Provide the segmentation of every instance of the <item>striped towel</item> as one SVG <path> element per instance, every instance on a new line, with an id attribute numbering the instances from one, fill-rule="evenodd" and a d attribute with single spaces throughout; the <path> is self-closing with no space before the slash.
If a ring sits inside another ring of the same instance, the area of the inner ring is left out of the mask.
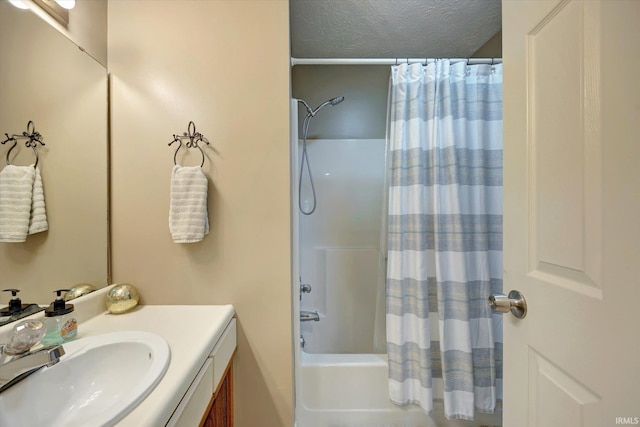
<path id="1" fill-rule="evenodd" d="M 0 242 L 24 242 L 29 234 L 45 231 L 48 229 L 42 182 L 39 168 L 31 166 L 23 166 L 7 165 L 0 173 Z"/>
<path id="2" fill-rule="evenodd" d="M 170 232 L 175 243 L 191 243 L 201 241 L 209 231 L 209 227 L 207 207 L 207 197 L 208 181 L 200 166 L 183 166 L 175 165 L 172 171 L 171 182 L 169 224 Z"/>

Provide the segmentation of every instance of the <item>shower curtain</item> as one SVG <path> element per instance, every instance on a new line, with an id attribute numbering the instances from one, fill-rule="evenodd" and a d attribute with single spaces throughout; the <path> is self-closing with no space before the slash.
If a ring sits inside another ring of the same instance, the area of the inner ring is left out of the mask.
<path id="1" fill-rule="evenodd" d="M 389 159 L 390 163 L 386 316 L 390 398 L 397 405 L 416 404 L 428 412 L 432 411 L 434 398 L 444 399 L 445 416 L 449 419 L 473 419 L 475 410 L 492 414 L 502 399 L 502 331 L 501 316 L 492 314 L 488 304 L 489 294 L 502 291 L 502 65 L 468 65 L 464 62 L 451 63 L 447 60 L 436 60 L 425 65 L 408 63 L 392 67 L 389 107 Z"/>

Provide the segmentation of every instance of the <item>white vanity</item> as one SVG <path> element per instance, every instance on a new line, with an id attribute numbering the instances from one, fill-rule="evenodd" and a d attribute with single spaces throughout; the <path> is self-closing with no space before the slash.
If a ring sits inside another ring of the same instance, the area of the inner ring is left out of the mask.
<path id="1" fill-rule="evenodd" d="M 78 339 L 128 331 L 142 331 L 158 335 L 166 340 L 170 349 L 170 360 L 166 371 L 159 382 L 146 398 L 113 425 L 120 427 L 147 426 L 211 426 L 222 427 L 231 426 L 233 422 L 232 392 L 232 361 L 236 346 L 236 322 L 234 309 L 231 305 L 189 306 L 170 305 L 166 306 L 142 305 L 125 314 L 114 315 L 104 311 L 104 295 L 108 287 L 74 301 L 79 320 Z M 0 343 L 10 326 L 0 327 Z M 122 364 L 128 363 L 125 356 Z M 30 381 L 29 376 L 22 381 Z M 60 363 L 64 363 L 64 355 Z"/>

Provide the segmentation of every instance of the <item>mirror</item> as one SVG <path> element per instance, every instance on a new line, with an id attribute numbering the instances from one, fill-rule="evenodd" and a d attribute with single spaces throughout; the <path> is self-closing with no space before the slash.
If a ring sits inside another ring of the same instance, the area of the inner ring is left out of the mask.
<path id="1" fill-rule="evenodd" d="M 29 235 L 23 243 L 0 242 L 0 289 L 15 288 L 22 290 L 17 296 L 25 303 L 49 304 L 54 298 L 54 289 L 67 289 L 79 283 L 89 283 L 99 288 L 108 284 L 108 95 L 107 72 L 104 67 L 30 10 L 20 10 L 5 2 L 0 3 L 0 141 L 6 140 L 5 134 L 20 134 L 27 130 L 27 123 L 31 120 L 46 145 L 38 147 L 38 167 L 41 173 L 49 231 Z M 12 165 L 27 166 L 35 162 L 34 152 L 20 140 L 8 157 Z M 0 171 L 5 167 L 12 142 L 0 145 Z M 6 306 L 11 296 L 7 291 L 0 294 L 0 307 Z"/>

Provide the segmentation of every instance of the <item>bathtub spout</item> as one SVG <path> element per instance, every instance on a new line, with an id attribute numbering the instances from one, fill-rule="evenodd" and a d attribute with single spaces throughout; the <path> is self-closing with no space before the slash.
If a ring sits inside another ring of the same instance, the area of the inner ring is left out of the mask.
<path id="1" fill-rule="evenodd" d="M 317 311 L 313 312 L 309 311 L 301 310 L 300 315 L 300 321 L 319 321 L 320 319 L 319 315 Z"/>

